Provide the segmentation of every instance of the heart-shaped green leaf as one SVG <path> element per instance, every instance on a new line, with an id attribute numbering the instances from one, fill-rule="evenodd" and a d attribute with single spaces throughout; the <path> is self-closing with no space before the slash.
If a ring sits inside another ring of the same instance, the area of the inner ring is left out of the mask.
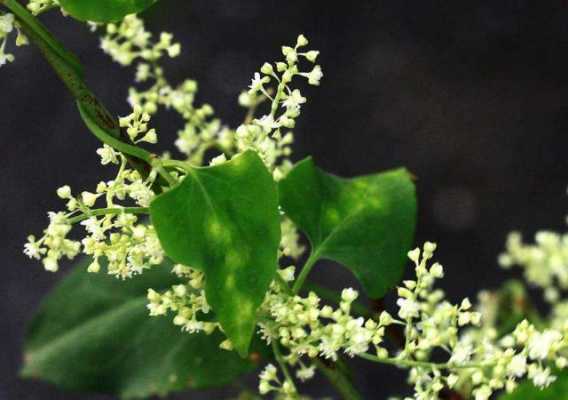
<path id="1" fill-rule="evenodd" d="M 499 397 L 499 400 L 568 400 L 568 372 L 564 372 L 559 374 L 555 382 L 554 382 L 548 387 L 543 389 L 535 387 L 531 382 L 522 383 L 519 387 L 509 394 L 505 394 Z"/>
<path id="2" fill-rule="evenodd" d="M 127 281 L 117 280 L 107 275 L 86 273 L 86 263 L 79 266 L 46 298 L 32 322 L 26 337 L 23 372 L 23 377 L 43 379 L 66 389 L 111 394 L 126 398 L 146 398 L 152 395 L 164 395 L 169 392 L 190 388 L 201 388 L 225 385 L 241 374 L 253 370 L 256 366 L 253 361 L 240 358 L 236 353 L 218 349 L 223 335 L 190 334 L 183 332 L 171 322 L 171 318 L 149 316 L 146 307 L 146 293 L 148 288 L 159 290 L 167 289 L 176 282 L 170 266 L 157 267 Z"/>
<path id="3" fill-rule="evenodd" d="M 416 202 L 414 185 L 408 172 L 403 169 L 349 179 L 340 178 L 326 173 L 315 166 L 312 160 L 309 158 L 297 164 L 284 180 L 279 183 L 280 203 L 285 212 L 299 228 L 305 232 L 309 239 L 312 247 L 312 257 L 329 259 L 342 263 L 354 273 L 361 283 L 369 296 L 377 298 L 382 296 L 401 279 L 406 261 L 406 254 L 412 245 L 416 221 Z"/>
<path id="4" fill-rule="evenodd" d="M 228 337 L 242 356 L 246 354 L 255 328 L 257 311 L 275 274 L 277 265 L 277 251 L 280 239 L 277 187 L 272 177 L 256 153 L 248 151 L 221 165 L 203 168 L 189 168 L 187 177 L 175 188 L 158 196 L 152 203 L 150 209 L 151 219 L 166 254 L 175 261 L 203 271 L 206 276 L 206 297 Z"/>
<path id="5" fill-rule="evenodd" d="M 126 15 L 131 14 L 138 13 L 143 11 L 158 0 L 59 0 L 59 3 L 66 12 L 75 18 L 84 21 L 89 21 L 103 23 L 114 22 L 123 19 Z"/>

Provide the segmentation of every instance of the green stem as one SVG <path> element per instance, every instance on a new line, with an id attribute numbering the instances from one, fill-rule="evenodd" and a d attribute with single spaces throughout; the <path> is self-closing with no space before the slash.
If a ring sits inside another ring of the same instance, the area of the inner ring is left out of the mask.
<path id="1" fill-rule="evenodd" d="M 275 358 L 281 369 L 286 378 L 287 381 L 289 381 L 295 391 L 297 392 L 294 381 L 290 372 L 282 355 L 278 342 L 274 339 L 272 342 L 272 347 Z"/>
<path id="2" fill-rule="evenodd" d="M 147 168 L 151 162 L 152 154 L 145 150 L 121 140 L 122 134 L 118 122 L 97 99 L 87 86 L 83 79 L 82 66 L 74 55 L 65 49 L 63 45 L 53 37 L 49 31 L 24 7 L 16 0 L 0 0 L 0 4 L 4 4 L 9 10 L 15 14 L 23 31 L 40 50 L 45 58 L 76 100 L 82 117 L 86 125 L 98 139 L 126 155 L 130 163 L 145 177 L 148 173 Z"/>
<path id="3" fill-rule="evenodd" d="M 87 213 L 71 218 L 67 221 L 71 224 L 74 224 L 85 220 L 89 218 L 94 216 L 111 215 L 116 215 L 125 213 L 134 214 L 149 214 L 149 209 L 142 207 L 126 207 L 122 208 L 104 208 L 91 210 Z"/>
<path id="4" fill-rule="evenodd" d="M 324 375 L 340 394 L 344 400 L 362 400 L 361 396 L 355 388 L 350 380 L 342 370 L 335 364 L 330 365 L 321 360 L 316 358 L 314 362 L 319 371 Z"/>
<path id="5" fill-rule="evenodd" d="M 148 164 L 152 164 L 153 156 L 151 153 L 142 148 L 123 142 L 115 136 L 110 133 L 107 129 L 103 129 L 100 125 L 100 121 L 95 121 L 92 116 L 93 110 L 89 110 L 85 105 L 83 101 L 79 100 L 77 102 L 80 113 L 85 123 L 91 132 L 102 142 L 110 146 L 116 150 L 125 154 L 142 160 Z"/>
<path id="6" fill-rule="evenodd" d="M 294 294 L 298 294 L 301 289 L 311 270 L 319 258 L 318 251 L 313 251 L 310 255 L 308 259 L 304 265 L 298 277 L 293 286 L 292 290 Z"/>
<path id="7" fill-rule="evenodd" d="M 168 184 L 172 187 L 176 185 L 177 185 L 178 181 L 165 169 L 164 165 L 164 161 L 160 159 L 153 156 L 151 161 L 150 162 L 152 168 L 156 170 L 161 177 L 165 179 Z"/>
<path id="8" fill-rule="evenodd" d="M 374 362 L 401 367 L 412 368 L 416 367 L 432 369 L 473 369 L 489 367 L 494 364 L 488 364 L 472 363 L 460 365 L 449 363 L 436 363 L 424 361 L 408 360 L 392 358 L 384 358 L 365 353 L 359 354 L 357 356 L 366 360 Z"/>
<path id="9" fill-rule="evenodd" d="M 190 164 L 184 161 L 176 160 L 161 160 L 161 165 L 166 168 L 175 168 L 180 169 L 186 172 L 189 172 L 191 168 Z"/>
<path id="10" fill-rule="evenodd" d="M 289 286 L 287 282 L 283 279 L 281 275 L 277 272 L 275 276 L 275 280 L 278 284 L 284 291 L 285 292 L 290 295 L 293 295 L 292 290 Z"/>

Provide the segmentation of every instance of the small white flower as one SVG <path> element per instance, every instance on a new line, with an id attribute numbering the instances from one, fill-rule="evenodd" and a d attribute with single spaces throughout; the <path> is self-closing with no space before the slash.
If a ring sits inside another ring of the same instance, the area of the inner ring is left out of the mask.
<path id="1" fill-rule="evenodd" d="M 545 368 L 533 366 L 530 366 L 535 368 L 529 368 L 529 375 L 534 385 L 541 388 L 545 388 L 555 381 L 556 377 L 551 375 L 551 372 L 549 368 Z"/>
<path id="2" fill-rule="evenodd" d="M 210 162 L 210 164 L 211 166 L 220 165 L 226 162 L 227 160 L 225 154 L 221 154 L 221 155 L 214 157 Z"/>
<path id="3" fill-rule="evenodd" d="M 491 397 L 492 393 L 492 391 L 490 387 L 486 385 L 485 385 L 473 391 L 474 397 L 475 400 L 487 400 Z"/>
<path id="4" fill-rule="evenodd" d="M 430 274 L 435 278 L 443 278 L 444 276 L 443 266 L 438 263 L 434 263 L 431 268 L 430 270 Z"/>
<path id="5" fill-rule="evenodd" d="M 269 78 L 265 76 L 266 77 L 262 77 L 259 73 L 255 73 L 250 85 L 249 86 L 249 94 L 254 94 L 262 90 L 264 84 L 269 82 Z"/>
<path id="6" fill-rule="evenodd" d="M 526 372 L 527 368 L 527 360 L 525 355 L 521 354 L 516 354 L 511 360 L 507 368 L 508 373 L 515 376 L 519 378 L 523 376 Z"/>
<path id="7" fill-rule="evenodd" d="M 101 163 L 102 165 L 113 164 L 118 164 L 119 162 L 118 153 L 111 147 L 105 144 L 104 144 L 102 148 L 97 149 L 96 153 L 101 157 Z"/>
<path id="8" fill-rule="evenodd" d="M 89 192 L 85 191 L 81 193 L 81 199 L 84 205 L 88 207 L 93 207 L 99 195 L 91 192 Z"/>
<path id="9" fill-rule="evenodd" d="M 57 196 L 62 199 L 67 199 L 71 198 L 71 190 L 70 186 L 66 185 L 63 186 L 57 189 Z"/>
<path id="10" fill-rule="evenodd" d="M 272 115 L 266 115 L 259 119 L 256 119 L 255 122 L 258 126 L 262 128 L 262 130 L 266 133 L 272 132 L 275 129 L 279 128 L 279 126 L 275 121 Z"/>
<path id="11" fill-rule="evenodd" d="M 472 345 L 468 343 L 464 343 L 460 342 L 453 350 L 452 356 L 448 362 L 458 364 L 463 364 L 469 361 L 473 353 L 473 349 Z"/>
<path id="12" fill-rule="evenodd" d="M 90 273 L 98 273 L 100 270 L 100 265 L 98 261 L 99 260 L 95 258 L 92 263 L 88 266 L 87 271 Z"/>
<path id="13" fill-rule="evenodd" d="M 14 24 L 15 18 L 13 14 L 7 13 L 9 14 L 0 15 L 0 39 L 4 37 L 8 34 L 12 32 L 14 28 Z"/>
<path id="14" fill-rule="evenodd" d="M 529 340 L 528 346 L 529 354 L 530 359 L 538 359 L 543 360 L 547 358 L 553 346 L 557 344 L 562 338 L 562 336 L 559 332 L 551 330 L 547 330 L 541 333 L 536 332 Z"/>
<path id="15" fill-rule="evenodd" d="M 276 367 L 272 364 L 267 364 L 265 368 L 261 373 L 259 377 L 260 377 L 261 380 L 267 381 L 269 382 L 277 379 L 277 371 Z"/>
<path id="16" fill-rule="evenodd" d="M 308 45 L 309 42 L 307 38 L 302 34 L 300 34 L 297 39 L 296 46 L 298 47 L 302 47 Z"/>
<path id="17" fill-rule="evenodd" d="M 33 235 L 29 235 L 31 236 L 28 236 L 28 242 L 25 244 L 24 249 L 24 254 L 30 258 L 39 260 L 40 259 L 42 254 L 43 254 L 40 243 L 38 243 Z"/>
<path id="18" fill-rule="evenodd" d="M 308 51 L 308 52 L 304 54 L 307 60 L 313 63 L 315 62 L 320 52 L 315 50 L 311 50 L 313 51 Z"/>
<path id="19" fill-rule="evenodd" d="M 288 109 L 296 109 L 300 107 L 300 105 L 305 103 L 306 102 L 306 98 L 302 96 L 300 91 L 298 89 L 294 89 L 288 96 L 286 99 L 283 103 L 284 106 Z"/>
<path id="20" fill-rule="evenodd" d="M 346 288 L 348 289 L 343 289 L 343 290 L 341 294 L 341 298 L 343 301 L 351 303 L 352 302 L 357 299 L 358 295 L 358 292 L 351 288 Z"/>
<path id="21" fill-rule="evenodd" d="M 59 268 L 57 260 L 53 258 L 46 258 L 43 260 L 43 264 L 46 271 L 51 272 L 57 272 Z"/>
<path id="22" fill-rule="evenodd" d="M 320 85 L 320 82 L 323 76 L 323 73 L 321 67 L 322 66 L 316 65 L 310 73 L 306 75 L 308 79 L 308 83 L 311 85 L 318 86 Z"/>
<path id="23" fill-rule="evenodd" d="M 420 309 L 420 305 L 415 300 L 411 299 L 399 298 L 397 301 L 397 305 L 399 306 L 399 310 L 398 314 L 401 318 L 405 320 L 418 317 Z"/>
<path id="24" fill-rule="evenodd" d="M 310 367 L 303 366 L 296 372 L 296 376 L 303 382 L 312 379 L 315 374 L 315 365 L 308 366 Z"/>
<path id="25" fill-rule="evenodd" d="M 274 72 L 273 66 L 269 63 L 264 63 L 262 67 L 261 68 L 261 72 L 266 75 L 272 75 Z"/>

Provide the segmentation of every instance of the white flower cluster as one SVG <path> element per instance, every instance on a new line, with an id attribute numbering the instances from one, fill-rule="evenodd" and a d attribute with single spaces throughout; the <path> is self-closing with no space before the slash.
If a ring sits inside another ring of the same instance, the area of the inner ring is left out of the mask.
<path id="1" fill-rule="evenodd" d="M 120 127 L 125 128 L 128 136 L 131 141 L 136 144 L 141 142 L 145 142 L 153 144 L 157 143 L 157 134 L 154 128 L 148 130 L 148 124 L 150 120 L 150 116 L 147 112 L 143 112 L 139 106 L 135 106 L 132 114 L 119 118 L 119 123 Z"/>
<path id="2" fill-rule="evenodd" d="M 272 392 L 276 394 L 278 400 L 298 400 L 299 396 L 296 388 L 293 382 L 289 379 L 285 378 L 281 380 L 278 375 L 278 369 L 272 364 L 268 364 L 259 376 L 259 392 L 262 396 Z"/>
<path id="3" fill-rule="evenodd" d="M 166 94 L 163 98 L 163 103 L 165 107 L 175 109 L 185 122 L 184 127 L 178 133 L 178 137 L 175 143 L 178 150 L 187 156 L 189 163 L 200 165 L 203 161 L 206 151 L 213 148 L 222 152 L 222 155 L 233 155 L 235 152 L 234 138 L 235 132 L 223 124 L 220 119 L 214 117 L 214 110 L 209 104 L 205 104 L 199 107 L 194 106 L 194 102 L 197 91 L 197 83 L 192 80 L 187 80 L 176 88 L 172 88 L 166 85 L 162 92 Z"/>
<path id="4" fill-rule="evenodd" d="M 548 329 L 540 332 L 525 319 L 509 334 L 499 338 L 495 326 L 495 308 L 486 304 L 477 311 L 471 311 L 471 304 L 466 298 L 459 307 L 443 301 L 444 293 L 433 289 L 434 280 L 443 276 L 442 268 L 436 263 L 428 270 L 425 263 L 431 257 L 435 246 L 427 243 L 422 254 L 416 250 L 408 254 L 416 265 L 417 281 L 404 281 L 406 287 L 399 289 L 399 317 L 404 320 L 406 341 L 405 347 L 391 362 L 396 365 L 411 367 L 409 381 L 414 385 L 415 393 L 413 399 L 437 399 L 442 388 L 448 388 L 471 394 L 477 400 L 488 400 L 494 392 L 502 390 L 512 391 L 520 380 L 528 377 L 536 386 L 545 387 L 555 379 L 551 371 L 551 365 L 563 369 L 567 362 L 561 354 L 568 347 L 567 332 L 568 324 L 560 331 Z M 427 362 L 436 349 L 440 349 L 449 355 L 446 363 Z M 460 335 L 460 328 L 470 328 Z M 488 312 L 482 315 L 479 311 Z M 483 294 L 482 299 L 488 296 Z"/>
<path id="5" fill-rule="evenodd" d="M 556 302 L 560 298 L 561 290 L 568 290 L 568 235 L 563 235 L 548 231 L 540 231 L 535 236 L 535 244 L 524 244 L 520 234 L 516 232 L 511 233 L 508 238 L 506 244 L 506 251 L 500 255 L 499 260 L 500 265 L 504 268 L 510 268 L 515 265 L 521 267 L 524 271 L 525 279 L 531 284 L 544 289 L 545 299 L 551 303 Z"/>
<path id="6" fill-rule="evenodd" d="M 205 152 L 213 147 L 227 155 L 234 155 L 234 132 L 222 124 L 220 120 L 214 117 L 214 110 L 208 103 L 201 106 L 195 106 L 195 99 L 198 89 L 197 81 L 188 79 L 177 86 L 172 86 L 165 77 L 163 68 L 158 64 L 165 55 L 171 58 L 180 55 L 181 47 L 179 43 L 174 43 L 172 35 L 168 33 L 161 33 L 159 43 L 152 42 L 152 34 L 145 29 L 143 21 L 134 15 L 126 17 L 120 24 L 108 24 L 106 34 L 101 41 L 101 48 L 117 62 L 123 65 L 130 65 L 136 62 L 136 82 L 141 83 L 147 83 L 151 81 L 150 86 L 143 90 L 130 87 L 128 100 L 132 107 L 150 115 L 156 114 L 160 106 L 175 110 L 185 122 L 184 128 L 178 132 L 178 138 L 175 143 L 178 150 L 187 156 L 190 163 L 201 166 Z"/>
<path id="7" fill-rule="evenodd" d="M 307 78 L 309 85 L 318 85 L 323 75 L 320 65 L 315 65 L 310 72 L 301 72 L 299 63 L 302 58 L 313 64 L 320 52 L 314 50 L 308 51 L 299 51 L 307 45 L 308 41 L 304 35 L 299 35 L 295 47 L 283 46 L 282 50 L 285 60 L 273 64 L 265 63 L 261 68 L 261 72 L 256 72 L 249 88 L 248 95 L 241 96 L 241 103 L 248 104 L 255 103 L 258 97 L 265 97 L 271 101 L 270 113 L 246 122 L 237 128 L 236 133 L 238 151 L 244 151 L 250 149 L 256 150 L 268 167 L 273 170 L 275 179 L 281 179 L 289 170 L 291 163 L 286 159 L 291 153 L 290 147 L 294 138 L 292 130 L 296 124 L 296 120 L 300 114 L 301 106 L 307 101 L 298 88 L 293 90 L 290 86 L 295 77 L 300 76 Z M 274 88 L 269 88 L 270 84 L 274 84 Z"/>
<path id="8" fill-rule="evenodd" d="M 219 323 L 204 321 L 198 318 L 205 316 L 210 312 L 210 308 L 206 300 L 204 289 L 204 276 L 202 272 L 193 269 L 179 264 L 174 266 L 172 272 L 181 278 L 187 281 L 187 284 L 174 285 L 171 289 L 163 293 L 159 293 L 150 288 L 147 295 L 149 302 L 147 306 L 151 316 L 157 316 L 166 315 L 168 311 L 175 313 L 173 321 L 174 325 L 182 327 L 181 329 L 190 333 L 203 332 L 210 334 L 220 327 Z"/>
<path id="9" fill-rule="evenodd" d="M 352 304 L 359 295 L 352 289 L 343 290 L 338 308 L 320 304 L 320 298 L 313 292 L 304 297 L 291 294 L 274 284 L 261 309 L 262 318 L 259 325 L 262 336 L 269 343 L 275 341 L 287 350 L 284 360 L 289 366 L 298 368 L 297 377 L 303 380 L 313 376 L 313 358 L 320 357 L 336 360 L 340 353 L 364 358 L 371 361 L 409 368 L 409 381 L 414 387 L 414 400 L 437 400 L 444 387 L 472 394 L 476 400 L 487 400 L 495 392 L 501 390 L 513 390 L 520 379 L 529 378 L 536 386 L 545 387 L 555 380 L 551 368 L 563 368 L 567 365 L 566 352 L 568 345 L 568 323 L 563 322 L 561 329 L 547 329 L 540 331 L 526 321 L 521 322 L 510 334 L 498 338 L 491 315 L 482 317 L 480 312 L 472 309 L 472 303 L 466 298 L 458 306 L 444 300 L 444 292 L 434 289 L 435 282 L 444 275 L 442 266 L 437 263 L 427 266 L 436 247 L 434 243 L 426 243 L 423 248 L 409 252 L 409 257 L 415 264 L 416 280 L 406 280 L 398 290 L 398 319 L 383 311 L 377 320 L 351 316 Z M 404 347 L 392 356 L 384 342 L 387 326 L 402 326 L 405 338 Z M 261 392 L 268 390 L 283 390 L 271 374 L 269 379 L 261 379 Z M 279 271 L 286 282 L 294 279 L 293 267 Z M 446 362 L 431 362 L 431 356 L 439 357 L 441 352 L 447 354 Z"/>
<path id="10" fill-rule="evenodd" d="M 64 256 L 72 260 L 80 251 L 93 257 L 93 261 L 87 270 L 97 273 L 100 269 L 99 259 L 104 256 L 108 261 L 108 273 L 124 279 L 163 262 L 164 254 L 152 225 L 139 224 L 135 211 L 144 211 L 155 195 L 151 188 L 157 175 L 153 171 L 145 181 L 138 172 L 127 168 L 125 157 L 106 145 L 97 151 L 101 158 L 102 164 L 120 164 L 116 178 L 107 182 L 101 181 L 94 192 L 83 191 L 79 196 L 73 196 L 70 186 L 63 186 L 56 191 L 59 198 L 66 200 L 67 212 L 49 213 L 50 223 L 43 236 L 36 240 L 35 236 L 30 236 L 24 250 L 25 254 L 32 258 L 42 259 L 46 270 L 57 271 L 59 260 Z M 86 235 L 80 242 L 67 239 L 68 234 L 76 222 L 85 227 Z M 121 204 L 128 199 L 137 206 L 134 210 Z M 105 208 L 95 208 L 98 199 L 104 199 Z"/>
<path id="11" fill-rule="evenodd" d="M 459 328 L 471 324 L 477 325 L 480 321 L 479 313 L 471 311 L 471 303 L 466 297 L 459 306 L 454 305 L 444 299 L 444 291 L 433 289 L 436 281 L 444 276 L 443 267 L 437 262 L 428 268 L 428 261 L 432 258 L 436 245 L 426 241 L 422 251 L 415 249 L 409 253 L 409 257 L 415 265 L 417 280 L 406 280 L 403 287 L 398 288 L 399 298 L 396 303 L 399 307 L 398 315 L 405 326 L 405 347 L 399 355 L 400 358 L 421 359 L 427 358 L 435 348 L 444 348 L 450 351 L 457 345 Z M 465 360 L 459 354 L 452 354 L 452 361 L 461 362 Z"/>
<path id="12" fill-rule="evenodd" d="M 552 370 L 565 368 L 567 364 L 566 354 L 568 326 L 564 324 L 563 330 L 547 329 L 541 332 L 528 322 L 524 320 L 509 334 L 499 338 L 496 330 L 492 329 L 477 332 L 473 330 L 464 334 L 460 341 L 460 346 L 471 349 L 470 362 L 472 366 L 479 366 L 454 371 L 456 383 L 454 387 L 463 391 L 471 392 L 476 400 L 488 400 L 495 391 L 504 390 L 510 392 L 517 387 L 517 382 L 524 378 L 530 379 L 535 386 L 543 388 L 555 381 Z"/>
<path id="13" fill-rule="evenodd" d="M 280 257 L 289 257 L 293 259 L 298 259 L 305 251 L 305 246 L 300 244 L 300 236 L 296 227 L 292 221 L 284 216 L 281 223 L 281 232 L 280 253 Z"/>
<path id="14" fill-rule="evenodd" d="M 321 356 L 336 361 L 341 351 L 352 356 L 366 352 L 370 346 L 378 347 L 382 342 L 386 325 L 390 324 L 392 319 L 389 314 L 383 313 L 378 323 L 372 320 L 365 321 L 362 317 L 350 316 L 351 306 L 359 294 L 353 289 L 342 290 L 340 306 L 336 309 L 328 305 L 320 305 L 321 299 L 312 291 L 305 297 L 291 294 L 280 285 L 273 283 L 260 310 L 261 319 L 258 324 L 263 339 L 269 343 L 275 342 L 288 350 L 282 361 L 296 369 L 296 377 L 302 381 L 310 380 L 315 374 L 314 358 Z M 260 377 L 259 391 L 262 395 L 273 391 L 286 399 L 297 399 L 298 395 L 290 376 L 283 381 L 277 379 L 275 367 L 269 366 Z M 294 266 L 278 270 L 283 282 L 292 282 L 294 278 Z"/>
<path id="15" fill-rule="evenodd" d="M 134 15 L 128 15 L 118 24 L 106 24 L 106 34 L 101 41 L 101 46 L 102 50 L 110 55 L 117 62 L 125 66 L 131 65 L 133 61 L 139 58 L 149 63 L 156 62 L 165 54 L 172 58 L 176 57 L 180 54 L 181 48 L 180 43 L 173 43 L 173 35 L 165 32 L 161 33 L 158 43 L 152 43 L 152 34 L 144 29 L 143 21 Z"/>
<path id="16" fill-rule="evenodd" d="M 68 233 L 72 230 L 72 226 L 66 214 L 62 212 L 48 212 L 50 222 L 48 227 L 44 230 L 44 234 L 39 240 L 33 235 L 28 236 L 28 241 L 25 245 L 24 250 L 24 254 L 33 259 L 42 260 L 44 267 L 47 271 L 54 272 L 59 268 L 58 263 L 61 258 L 66 257 L 71 260 L 79 253 L 81 248 L 80 243 L 67 238 Z"/>
<path id="17" fill-rule="evenodd" d="M 129 278 L 163 262 L 164 258 L 164 253 L 153 226 L 140 223 L 135 215 L 127 213 L 122 213 L 117 215 L 106 215 L 102 217 L 91 217 L 81 223 L 88 234 L 82 241 L 84 254 L 93 256 L 94 260 L 88 268 L 89 272 L 100 272 L 99 257 L 105 257 L 108 261 L 108 273 L 124 279 Z"/>

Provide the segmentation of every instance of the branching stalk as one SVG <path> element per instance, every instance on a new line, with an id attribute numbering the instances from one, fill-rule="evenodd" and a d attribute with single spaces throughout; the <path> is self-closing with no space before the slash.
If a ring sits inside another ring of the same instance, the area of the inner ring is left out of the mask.
<path id="1" fill-rule="evenodd" d="M 89 210 L 89 212 L 75 217 L 69 218 L 68 223 L 73 224 L 78 223 L 87 219 L 95 216 L 110 215 L 117 215 L 125 213 L 128 214 L 149 214 L 149 209 L 144 207 L 125 207 L 121 208 L 105 208 Z"/>
<path id="2" fill-rule="evenodd" d="M 344 400 L 361 400 L 362 396 L 360 395 L 344 372 L 339 369 L 337 364 L 333 363 L 329 364 L 320 359 L 316 358 L 314 361 L 318 369 L 329 381 L 340 394 Z"/>
<path id="3" fill-rule="evenodd" d="M 296 295 L 302 289 L 303 285 L 312 269 L 319 258 L 319 255 L 317 251 L 311 253 L 308 259 L 304 265 L 293 286 L 292 292 Z"/>

